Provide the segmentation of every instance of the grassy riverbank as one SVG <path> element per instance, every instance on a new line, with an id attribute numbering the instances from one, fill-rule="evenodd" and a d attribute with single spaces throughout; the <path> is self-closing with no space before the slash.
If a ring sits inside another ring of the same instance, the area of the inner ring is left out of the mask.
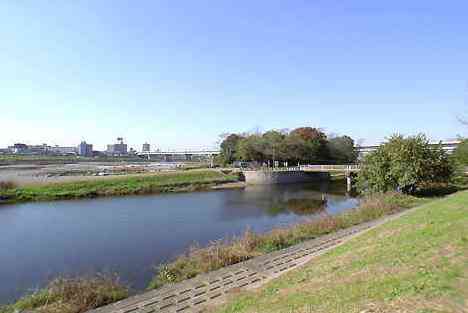
<path id="1" fill-rule="evenodd" d="M 52 281 L 44 288 L 32 294 L 21 299 L 12 305 L 0 306 L 0 313 L 12 313 L 21 312 L 25 310 L 33 310 L 40 313 L 82 313 L 94 308 L 115 302 L 128 297 L 128 289 L 120 283 L 117 277 L 106 275 L 98 275 L 98 276 L 87 278 L 59 278 Z"/>
<path id="2" fill-rule="evenodd" d="M 220 172 L 211 170 L 194 170 L 192 171 L 186 171 L 135 176 L 124 176 L 112 178 L 90 180 L 79 182 L 55 183 L 43 185 L 35 185 L 19 187 L 12 185 L 8 188 L 4 188 L 0 189 L 0 198 L 9 203 L 31 201 L 45 201 L 71 199 L 90 198 L 109 196 L 115 196 L 169 192 L 194 191 L 207 189 L 216 184 L 235 181 L 237 180 L 237 176 L 224 174 Z"/>
<path id="3" fill-rule="evenodd" d="M 421 312 L 467 312 L 468 305 L 468 192 L 460 192 L 446 198 L 429 203 L 403 217 L 375 229 L 317 258 L 302 268 L 293 271 L 269 283 L 261 289 L 234 296 L 227 304 L 215 311 L 225 313 L 270 312 L 328 312 L 332 313 L 345 312 Z"/>
<path id="4" fill-rule="evenodd" d="M 206 247 L 193 247 L 185 254 L 180 256 L 168 264 L 161 265 L 156 275 L 150 284 L 150 288 L 158 288 L 166 284 L 177 282 L 194 277 L 199 274 L 208 272 L 249 259 L 256 256 L 288 247 L 292 245 L 365 222 L 412 207 L 428 201 L 428 200 L 395 193 L 375 195 L 364 198 L 358 208 L 333 216 L 325 216 L 320 219 L 286 228 L 280 228 L 264 234 L 258 234 L 248 231 L 241 237 L 233 240 L 217 241 Z"/>

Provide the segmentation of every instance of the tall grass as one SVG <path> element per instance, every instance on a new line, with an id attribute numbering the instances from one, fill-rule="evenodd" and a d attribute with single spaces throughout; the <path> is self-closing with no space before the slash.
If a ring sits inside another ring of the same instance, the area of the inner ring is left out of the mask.
<path id="1" fill-rule="evenodd" d="M 11 305 L 0 307 L 0 313 L 8 313 L 21 312 L 27 310 L 34 310 L 34 312 L 47 313 L 82 313 L 95 308 L 121 300 L 128 297 L 128 288 L 120 283 L 119 278 L 114 275 L 106 275 L 102 274 L 94 277 L 80 278 L 58 278 L 52 281 L 43 289 L 22 298 L 15 303 Z"/>
<path id="2" fill-rule="evenodd" d="M 0 181 L 0 191 L 4 191 L 14 189 L 18 186 L 12 181 Z"/>
<path id="3" fill-rule="evenodd" d="M 149 286 L 150 289 L 158 288 L 166 284 L 177 282 L 194 277 L 200 274 L 219 269 L 223 267 L 244 261 L 256 256 L 288 247 L 292 245 L 365 222 L 373 220 L 402 210 L 416 205 L 425 201 L 414 197 L 396 193 L 369 195 L 361 200 L 360 207 L 334 216 L 326 216 L 322 218 L 285 228 L 278 228 L 264 234 L 256 234 L 248 230 L 242 236 L 229 240 L 214 241 L 205 247 L 192 246 L 185 254 L 181 255 L 171 262 L 159 266 L 156 274 Z"/>

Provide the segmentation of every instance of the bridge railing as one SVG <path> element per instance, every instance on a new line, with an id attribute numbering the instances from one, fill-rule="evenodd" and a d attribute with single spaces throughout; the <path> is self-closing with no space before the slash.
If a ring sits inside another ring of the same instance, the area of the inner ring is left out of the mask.
<path id="1" fill-rule="evenodd" d="M 297 167 L 261 167 L 257 169 L 254 170 L 256 170 L 268 172 L 280 172 L 297 171 L 301 171 L 301 167 L 299 166 L 295 166 Z"/>
<path id="2" fill-rule="evenodd" d="M 279 172 L 300 171 L 318 171 L 323 172 L 336 171 L 347 172 L 358 171 L 361 166 L 353 164 L 354 165 L 303 165 L 291 167 L 261 167 L 254 170 L 260 171 L 271 172 Z"/>
<path id="3" fill-rule="evenodd" d="M 325 171 L 356 171 L 360 169 L 360 165 L 354 164 L 350 165 L 303 165 L 301 166 L 301 170 L 306 170 Z"/>

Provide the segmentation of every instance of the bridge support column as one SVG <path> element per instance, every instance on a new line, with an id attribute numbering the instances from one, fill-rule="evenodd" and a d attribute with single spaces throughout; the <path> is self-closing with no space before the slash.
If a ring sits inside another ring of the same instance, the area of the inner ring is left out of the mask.
<path id="1" fill-rule="evenodd" d="M 348 172 L 350 171 L 346 172 L 346 176 L 347 188 L 347 192 L 350 192 L 352 188 L 352 177 L 350 172 Z"/>
<path id="2" fill-rule="evenodd" d="M 214 168 L 214 155 L 210 155 L 210 168 Z"/>

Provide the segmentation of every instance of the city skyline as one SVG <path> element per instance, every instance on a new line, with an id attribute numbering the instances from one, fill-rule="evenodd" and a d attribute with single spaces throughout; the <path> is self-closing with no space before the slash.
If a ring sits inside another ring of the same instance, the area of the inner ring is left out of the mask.
<path id="1" fill-rule="evenodd" d="M 254 129 L 291 129 L 302 126 L 321 127 L 328 133 L 347 134 L 367 144 L 376 144 L 396 132 L 408 135 L 422 132 L 435 141 L 452 139 L 458 135 L 466 135 L 467 129 L 456 118 L 468 115 L 468 65 L 466 58 L 468 44 L 464 38 L 468 23 L 464 16 L 468 6 L 464 1 L 441 3 L 434 1 L 396 2 L 379 4 L 369 1 L 359 1 L 349 5 L 325 2 L 310 3 L 292 2 L 286 4 L 276 1 L 238 2 L 234 5 L 224 1 L 189 3 L 182 6 L 167 2 L 141 1 L 137 7 L 123 1 L 40 4 L 32 1 L 12 2 L 0 3 L 1 30 L 0 57 L 3 66 L 0 75 L 0 122 L 4 131 L 0 131 L 0 146 L 5 147 L 18 142 L 65 146 L 87 140 L 100 151 L 121 135 L 131 147 L 138 148 L 145 142 L 166 149 L 214 147 L 221 133 L 248 131 Z"/>

